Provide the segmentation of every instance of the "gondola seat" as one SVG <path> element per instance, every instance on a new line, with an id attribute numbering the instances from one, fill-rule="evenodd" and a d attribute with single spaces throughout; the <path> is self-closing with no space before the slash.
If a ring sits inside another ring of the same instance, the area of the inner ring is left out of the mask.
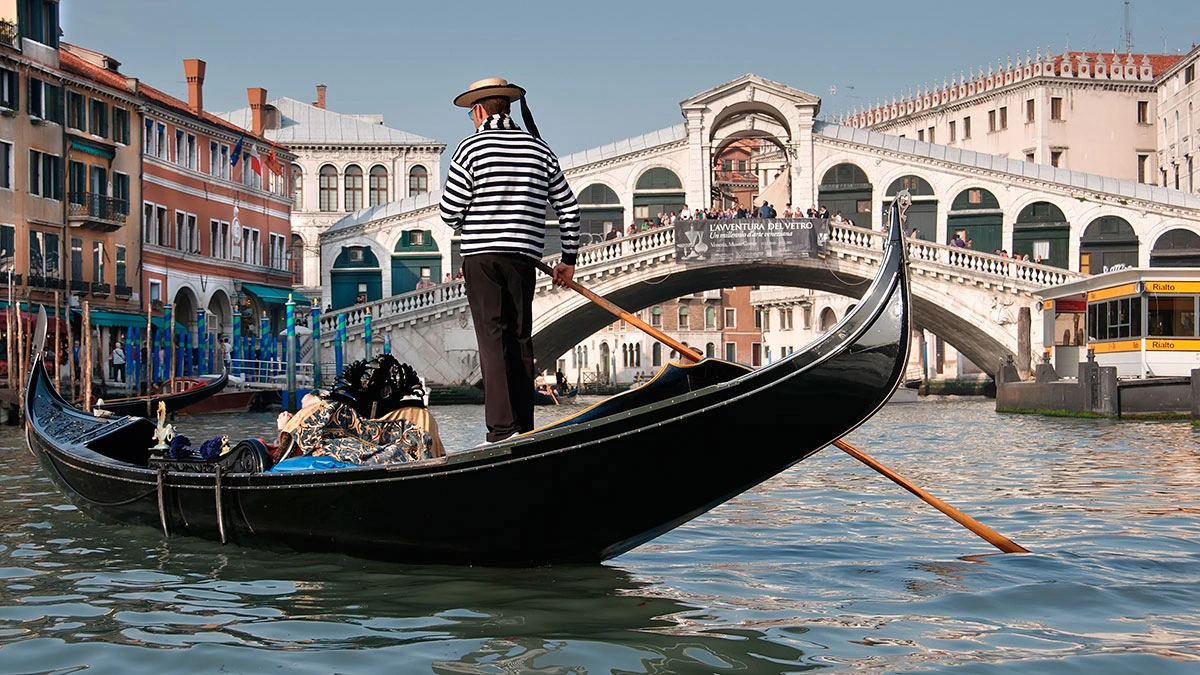
<path id="1" fill-rule="evenodd" d="M 274 462 L 270 452 L 264 442 L 258 439 L 246 439 L 238 443 L 226 454 L 214 460 L 161 458 L 154 457 L 149 460 L 150 468 L 163 468 L 169 471 L 192 473 L 215 473 L 219 465 L 224 473 L 261 473 L 270 469 Z"/>

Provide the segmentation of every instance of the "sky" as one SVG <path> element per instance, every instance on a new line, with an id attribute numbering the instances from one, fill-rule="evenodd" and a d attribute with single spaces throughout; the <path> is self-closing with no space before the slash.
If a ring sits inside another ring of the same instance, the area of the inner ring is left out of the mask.
<path id="1" fill-rule="evenodd" d="M 502 77 L 525 88 L 541 134 L 561 156 L 682 123 L 679 102 L 749 72 L 822 97 L 821 115 L 840 113 L 965 73 L 1042 50 L 1124 51 L 1127 3 L 1122 0 L 912 0 L 908 2 L 764 0 L 749 3 L 703 0 L 610 0 L 582 3 L 571 0 L 521 0 L 514 2 L 368 0 L 62 0 L 61 21 L 65 41 L 108 54 L 122 63 L 121 72 L 186 100 L 183 59 L 206 60 L 205 109 L 219 113 L 248 106 L 246 88 L 264 87 L 270 99 L 285 96 L 305 102 L 315 101 L 317 84 L 327 84 L 327 108 L 346 114 L 381 113 L 387 126 L 446 143 L 443 169 L 456 144 L 473 129 L 465 114 L 450 101 L 479 78 Z M 1200 0 L 1129 0 L 1129 29 L 1134 53 L 1187 53 L 1200 38 Z"/>

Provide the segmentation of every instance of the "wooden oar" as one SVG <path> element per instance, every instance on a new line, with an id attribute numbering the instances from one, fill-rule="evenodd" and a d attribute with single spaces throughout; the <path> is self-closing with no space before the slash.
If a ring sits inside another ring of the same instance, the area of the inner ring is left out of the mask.
<path id="1" fill-rule="evenodd" d="M 1008 553 L 1028 553 L 1028 550 L 1012 541 L 919 487 L 844 440 L 838 439 L 832 444 L 875 470 L 968 529 L 1002 551 Z"/>
<path id="2" fill-rule="evenodd" d="M 697 359 L 691 358 L 696 355 L 689 347 L 654 328 L 636 316 L 626 311 L 590 290 L 582 286 L 573 280 L 567 280 L 565 283 L 567 287 L 579 293 L 602 308 L 640 329 L 663 344 L 670 347 L 680 354 L 681 359 L 686 359 L 694 362 Z M 543 272 L 553 278 L 553 270 L 545 263 L 537 260 L 536 266 Z"/>
<path id="3" fill-rule="evenodd" d="M 1029 551 L 922 489 L 843 440 L 834 440 L 833 445 L 886 477 L 951 518 L 1002 551 L 1009 553 L 1028 553 Z M 617 306 L 572 280 L 566 280 L 565 285 L 610 312 L 639 328 L 652 337 L 675 350 L 683 357 L 692 353 L 689 348 Z M 552 268 L 539 260 L 536 264 L 539 270 L 554 278 Z"/>

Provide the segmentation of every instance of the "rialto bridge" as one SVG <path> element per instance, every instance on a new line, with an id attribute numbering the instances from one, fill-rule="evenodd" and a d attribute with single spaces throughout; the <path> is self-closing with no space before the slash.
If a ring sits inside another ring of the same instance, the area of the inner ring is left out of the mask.
<path id="1" fill-rule="evenodd" d="M 830 259 L 686 268 L 674 261 L 669 227 L 588 247 L 577 277 L 631 312 L 688 293 L 730 286 L 765 285 L 798 286 L 854 295 L 842 281 L 871 277 L 870 263 L 879 247 L 858 239 L 877 237 L 883 207 L 902 188 L 914 195 L 908 226 L 922 236 L 913 256 L 917 323 L 946 340 L 987 372 L 1025 343 L 1016 333 L 1022 307 L 1032 307 L 1033 352 L 1040 351 L 1040 312 L 1029 294 L 1038 288 L 1114 265 L 1200 265 L 1200 200 L 1186 193 L 817 121 L 819 98 L 757 76 L 747 75 L 681 102 L 682 124 L 560 158 L 562 166 L 581 203 L 586 240 L 600 243 L 609 230 L 690 207 L 729 204 L 729 172 L 738 173 L 737 149 L 753 146 L 767 168 L 747 166 L 758 178 L 757 202 L 770 201 L 781 213 L 789 202 L 799 209 L 818 203 L 854 222 L 838 229 Z M 324 305 L 347 313 L 352 355 L 359 320 L 370 309 L 376 337 L 390 330 L 393 349 L 424 369 L 431 382 L 470 380 L 475 341 L 458 283 L 412 293 L 422 275 L 437 281 L 458 268 L 457 243 L 438 218 L 436 191 L 349 214 L 321 235 Z M 548 286 L 539 292 L 536 346 L 543 363 L 612 320 L 609 315 Z M 996 249 L 1041 260 L 1047 265 L 1025 264 L 990 255 Z M 957 233 L 973 242 L 973 251 L 943 246 Z M 333 317 L 323 319 L 323 343 L 329 347 Z M 550 213 L 548 251 L 555 251 L 555 221 Z"/>

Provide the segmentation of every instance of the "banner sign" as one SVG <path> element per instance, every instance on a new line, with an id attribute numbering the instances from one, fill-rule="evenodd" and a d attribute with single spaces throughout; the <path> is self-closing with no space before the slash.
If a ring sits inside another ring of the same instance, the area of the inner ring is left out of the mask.
<path id="1" fill-rule="evenodd" d="M 829 219 L 812 218 L 766 219 L 732 219 L 678 220 L 675 225 L 675 246 L 676 260 L 683 263 L 696 263 L 825 257 L 830 235 Z"/>

